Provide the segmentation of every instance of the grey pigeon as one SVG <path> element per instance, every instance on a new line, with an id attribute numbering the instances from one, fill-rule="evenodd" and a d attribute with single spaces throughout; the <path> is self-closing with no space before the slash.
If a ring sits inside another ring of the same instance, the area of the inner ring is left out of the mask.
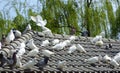
<path id="1" fill-rule="evenodd" d="M 2 52 L 0 54 L 0 63 L 1 61 L 0 67 L 3 67 L 6 62 L 7 64 L 7 57 L 4 56 Z"/>
<path id="2" fill-rule="evenodd" d="M 8 59 L 8 67 L 9 65 L 10 69 L 14 69 L 12 68 L 16 65 L 17 61 L 17 57 L 16 55 L 18 51 L 18 49 L 17 51 L 13 53 L 12 57 Z"/>
<path id="3" fill-rule="evenodd" d="M 44 59 L 38 61 L 37 65 L 36 63 L 37 68 L 38 66 L 40 70 L 43 70 L 46 65 L 48 64 L 49 59 L 50 58 L 45 56 Z"/>

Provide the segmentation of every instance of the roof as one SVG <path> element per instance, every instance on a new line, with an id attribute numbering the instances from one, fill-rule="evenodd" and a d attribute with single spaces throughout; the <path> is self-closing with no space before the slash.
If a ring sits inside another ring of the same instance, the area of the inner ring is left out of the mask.
<path id="1" fill-rule="evenodd" d="M 92 45 L 90 41 L 92 38 L 93 37 L 88 37 L 76 36 L 76 38 L 73 42 L 72 40 L 72 44 L 80 44 L 84 47 L 87 52 L 87 54 L 83 54 L 76 50 L 74 53 L 70 54 L 66 53 L 66 52 L 70 46 L 70 45 L 65 47 L 63 50 L 59 50 L 59 51 L 51 49 L 51 47 L 54 45 L 50 44 L 49 45 L 45 47 L 41 47 L 42 40 L 43 41 L 47 39 L 51 42 L 54 39 L 59 39 L 61 41 L 66 40 L 72 35 L 66 35 L 54 34 L 54 36 L 49 36 L 42 34 L 44 33 L 33 31 L 31 31 L 27 33 L 22 35 L 20 38 L 16 39 L 11 43 L 8 45 L 4 47 L 3 47 L 2 51 L 4 50 L 6 56 L 7 54 L 8 57 L 9 53 L 8 54 L 6 53 L 9 52 L 9 49 L 15 49 L 18 45 L 20 43 L 24 40 L 28 40 L 32 38 L 34 39 L 34 44 L 35 42 L 36 46 L 40 48 L 39 50 L 40 50 L 39 54 L 36 56 L 38 60 L 41 59 L 42 59 L 43 55 L 41 51 L 43 49 L 47 49 L 56 53 L 51 57 L 50 58 L 50 59 L 47 66 L 45 67 L 43 71 L 39 70 L 35 65 L 30 71 L 28 70 L 14 69 L 12 70 L 8 68 L 0 68 L 0 71 L 5 72 L 29 72 L 27 73 L 34 72 L 49 72 L 47 73 L 52 72 L 65 72 L 69 73 L 73 72 L 77 73 L 75 72 L 112 72 L 110 71 L 114 72 L 118 72 L 120 71 L 120 67 L 118 68 L 114 68 L 110 67 L 110 65 L 102 63 L 101 64 L 95 63 L 95 66 L 91 66 L 90 64 L 84 63 L 84 59 L 85 59 L 89 58 L 93 56 L 97 56 L 101 54 L 102 56 L 106 55 L 106 53 L 110 56 L 112 57 L 116 55 L 115 54 L 119 52 L 120 45 L 120 41 L 119 40 L 107 39 L 104 38 L 103 40 L 104 44 L 101 48 L 96 47 L 93 43 Z M 57 69 L 57 62 L 60 60 L 66 60 L 67 62 L 66 66 L 65 67 L 62 71 Z M 27 52 L 25 54 L 22 60 L 22 63 L 26 63 L 29 59 L 32 59 L 29 57 L 25 57 L 26 54 L 30 51 L 28 47 L 26 47 Z M 112 43 L 113 47 L 110 49 L 105 49 L 106 45 L 110 43 Z"/>

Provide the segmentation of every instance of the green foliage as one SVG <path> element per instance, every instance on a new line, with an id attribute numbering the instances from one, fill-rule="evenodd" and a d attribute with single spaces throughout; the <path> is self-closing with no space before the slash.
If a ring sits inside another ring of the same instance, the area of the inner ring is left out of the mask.
<path id="1" fill-rule="evenodd" d="M 10 15 L 9 16 L 9 12 L 0 12 L 0 38 L 2 33 L 6 34 L 11 30 L 9 29 L 15 28 L 23 32 L 26 26 L 29 24 L 31 25 L 33 30 L 40 31 L 41 31 L 41 28 L 36 25 L 36 23 L 31 20 L 30 17 L 31 16 L 41 15 L 43 18 L 47 20 L 47 25 L 45 26 L 51 29 L 53 33 L 64 34 L 70 34 L 73 27 L 76 29 L 75 35 L 79 35 L 81 31 L 83 31 L 84 28 L 88 30 L 90 34 L 90 36 L 95 36 L 101 32 L 101 31 L 105 31 L 106 36 L 107 38 L 111 37 L 112 38 L 116 38 L 117 35 L 120 31 L 120 6 L 118 0 L 117 1 L 115 0 L 109 1 L 111 0 L 102 0 L 98 1 L 94 0 L 64 0 L 38 0 L 38 4 L 36 7 L 39 8 L 35 10 L 31 7 L 28 6 L 26 2 L 28 2 L 25 0 L 23 3 L 16 0 L 11 2 L 12 7 L 15 11 L 17 15 L 12 19 L 9 19 Z M 118 5 L 116 12 L 114 10 L 112 4 L 112 2 L 116 3 L 116 5 Z M 39 7 L 42 7 L 42 9 L 38 9 L 40 8 Z M 99 6 L 98 2 L 101 4 Z M 41 6 L 39 4 L 40 2 L 41 4 Z M 5 10 L 8 11 L 10 10 Z M 35 7 L 34 5 L 33 7 Z"/>

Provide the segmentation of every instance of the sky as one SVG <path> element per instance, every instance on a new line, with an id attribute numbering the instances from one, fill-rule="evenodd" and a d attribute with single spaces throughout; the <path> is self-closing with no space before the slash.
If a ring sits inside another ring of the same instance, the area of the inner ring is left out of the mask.
<path id="1" fill-rule="evenodd" d="M 30 7 L 33 8 L 31 7 L 36 8 L 34 6 L 38 5 L 37 4 L 37 0 L 4 0 L 0 0 L 0 12 L 5 12 L 3 13 L 8 12 L 5 10 L 8 10 L 11 18 L 14 18 L 16 15 L 15 9 L 11 6 L 13 2 L 11 1 L 15 1 L 19 2 L 24 3 L 24 1 L 26 1 L 26 7 Z"/>

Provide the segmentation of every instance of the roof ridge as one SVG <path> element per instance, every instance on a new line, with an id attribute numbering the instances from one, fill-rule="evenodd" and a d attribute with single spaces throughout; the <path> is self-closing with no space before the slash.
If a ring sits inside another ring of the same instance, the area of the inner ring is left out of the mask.
<path id="1" fill-rule="evenodd" d="M 21 43 L 25 41 L 27 41 L 32 38 L 32 37 L 34 33 L 31 31 L 28 32 L 24 34 L 19 38 L 16 39 L 9 44 L 5 46 L 3 46 L 0 52 L 4 52 L 2 53 L 6 56 L 10 56 L 10 50 L 14 49 Z"/>

